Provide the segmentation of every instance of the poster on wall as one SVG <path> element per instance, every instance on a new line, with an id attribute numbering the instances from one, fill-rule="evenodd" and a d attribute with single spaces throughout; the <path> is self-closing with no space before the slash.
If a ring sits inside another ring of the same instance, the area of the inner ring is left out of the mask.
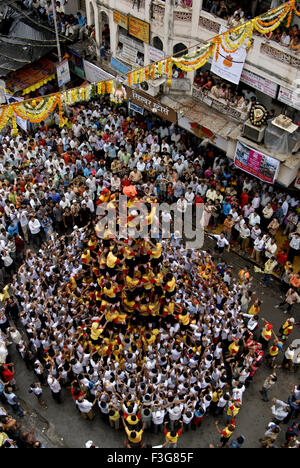
<path id="1" fill-rule="evenodd" d="M 150 41 L 150 27 L 149 23 L 143 21 L 131 16 L 129 16 L 129 33 L 130 35 L 139 39 L 144 42 L 148 43 L 149 45 Z"/>
<path id="2" fill-rule="evenodd" d="M 69 63 L 68 60 L 65 60 L 60 63 L 56 65 L 57 74 L 58 86 L 61 87 L 64 85 L 65 85 L 71 81 L 70 71 L 69 67 Z"/>
<path id="3" fill-rule="evenodd" d="M 237 145 L 236 150 L 234 161 L 235 166 L 244 171 L 258 178 L 264 182 L 270 183 L 274 183 L 277 177 L 280 165 L 280 161 L 277 160 L 271 157 L 259 152 L 252 148 L 239 141 L 238 141 Z"/>

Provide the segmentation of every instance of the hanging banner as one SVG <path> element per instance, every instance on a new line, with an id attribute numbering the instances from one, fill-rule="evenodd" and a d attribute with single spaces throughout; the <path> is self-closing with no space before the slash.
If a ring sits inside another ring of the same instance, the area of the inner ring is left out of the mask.
<path id="1" fill-rule="evenodd" d="M 239 141 L 238 140 L 234 162 L 236 167 L 256 177 L 265 182 L 270 183 L 274 183 L 276 179 L 280 165 L 280 161 L 261 153 Z"/>
<path id="2" fill-rule="evenodd" d="M 90 62 L 84 59 L 83 61 L 86 80 L 90 82 L 91 83 L 97 83 L 103 81 L 110 80 L 115 77 L 101 68 Z"/>
<path id="3" fill-rule="evenodd" d="M 242 46 L 234 52 L 228 53 L 220 46 L 219 50 L 216 48 L 211 68 L 211 72 L 221 77 L 222 78 L 235 84 L 239 84 L 241 76 L 245 62 L 247 53 L 246 48 Z"/>
<path id="4" fill-rule="evenodd" d="M 64 85 L 65 85 L 71 81 L 70 71 L 69 67 L 69 63 L 67 59 L 56 65 L 57 74 L 58 86 L 61 87 Z"/>
<path id="5" fill-rule="evenodd" d="M 149 45 L 150 41 L 150 27 L 149 23 L 143 21 L 131 16 L 129 16 L 129 33 L 130 35 L 139 39 L 144 42 L 148 43 Z"/>
<path id="6" fill-rule="evenodd" d="M 16 121 L 17 125 L 18 125 L 25 131 L 27 131 L 27 120 L 23 119 L 16 115 Z"/>

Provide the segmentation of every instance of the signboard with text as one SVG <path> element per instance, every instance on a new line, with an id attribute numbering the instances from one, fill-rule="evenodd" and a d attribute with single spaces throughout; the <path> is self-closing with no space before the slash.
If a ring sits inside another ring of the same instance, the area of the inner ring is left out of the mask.
<path id="1" fill-rule="evenodd" d="M 300 110 L 300 90 L 298 90 L 292 91 L 286 88 L 281 86 L 279 90 L 278 99 L 280 101 L 288 105 L 289 106 L 294 108 Z"/>
<path id="2" fill-rule="evenodd" d="M 234 162 L 235 166 L 244 171 L 256 177 L 265 182 L 270 183 L 274 183 L 276 179 L 281 162 L 271 157 L 259 152 L 243 143 L 238 140 Z"/>
<path id="3" fill-rule="evenodd" d="M 71 77 L 70 73 L 69 64 L 68 60 L 65 60 L 60 63 L 56 65 L 57 75 L 58 82 L 58 86 L 61 87 L 64 85 L 65 85 L 71 81 Z"/>
<path id="4" fill-rule="evenodd" d="M 113 21 L 117 24 L 123 28 L 127 30 L 128 28 L 128 17 L 125 15 L 116 10 L 113 10 Z"/>
<path id="5" fill-rule="evenodd" d="M 130 35 L 139 39 L 144 42 L 148 43 L 149 45 L 150 41 L 150 27 L 149 23 L 143 21 L 131 16 L 129 16 L 129 25 L 128 30 Z"/>
<path id="6" fill-rule="evenodd" d="M 173 123 L 177 122 L 177 113 L 172 109 L 156 100 L 151 96 L 141 91 L 134 90 L 127 86 L 127 97 L 130 101 L 139 106 L 155 114 L 159 117 L 163 119 L 167 120 Z"/>
<path id="7" fill-rule="evenodd" d="M 241 77 L 241 82 L 245 83 L 250 86 L 256 89 L 273 98 L 273 99 L 277 97 L 278 86 L 277 84 L 273 82 L 246 70 L 243 70 Z"/>
<path id="8" fill-rule="evenodd" d="M 164 59 L 165 57 L 165 56 L 164 52 L 151 46 L 149 46 L 148 51 L 149 55 L 149 59 L 154 62 L 157 62 Z"/>

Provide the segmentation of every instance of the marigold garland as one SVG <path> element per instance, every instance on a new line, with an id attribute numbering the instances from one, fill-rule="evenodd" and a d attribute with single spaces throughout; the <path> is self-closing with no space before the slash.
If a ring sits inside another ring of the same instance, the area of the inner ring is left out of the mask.
<path id="1" fill-rule="evenodd" d="M 25 120 L 28 120 L 33 123 L 39 123 L 45 120 L 54 110 L 59 104 L 60 100 L 60 95 L 59 93 L 51 97 L 46 98 L 42 98 L 34 99 L 29 102 L 22 102 L 16 103 L 12 105 L 13 110 L 17 116 Z"/>
<path id="2" fill-rule="evenodd" d="M 1 109 L 0 118 L 0 131 L 6 126 L 10 118 L 12 117 L 13 113 L 12 108 L 10 107 L 5 107 Z"/>
<path id="3" fill-rule="evenodd" d="M 214 53 L 217 59 L 220 52 L 220 46 L 227 53 L 232 53 L 238 50 L 247 40 L 248 50 L 251 45 L 251 40 L 254 29 L 260 33 L 265 35 L 273 31 L 287 18 L 287 28 L 291 24 L 293 12 L 299 17 L 300 13 L 296 8 L 296 4 L 295 0 L 290 0 L 289 2 L 263 14 L 259 17 L 248 21 L 244 24 L 215 37 L 211 42 L 179 58 L 174 57 L 170 57 L 142 69 L 132 71 L 127 74 L 129 86 L 135 85 L 146 80 L 154 79 L 159 75 L 166 74 L 168 78 L 167 86 L 171 85 L 173 64 L 185 72 L 195 71 L 202 67 Z M 111 93 L 113 89 L 113 81 L 111 81 L 97 83 L 93 86 L 90 85 L 85 87 L 72 89 L 62 93 L 58 93 L 48 96 L 25 101 L 6 106 L 0 107 L 0 132 L 7 124 L 10 119 L 14 131 L 17 127 L 15 119 L 16 116 L 34 123 L 39 123 L 47 118 L 54 110 L 58 105 L 59 111 L 60 121 L 63 121 L 62 105 L 71 105 L 81 101 L 91 99 L 96 93 L 100 94 Z"/>

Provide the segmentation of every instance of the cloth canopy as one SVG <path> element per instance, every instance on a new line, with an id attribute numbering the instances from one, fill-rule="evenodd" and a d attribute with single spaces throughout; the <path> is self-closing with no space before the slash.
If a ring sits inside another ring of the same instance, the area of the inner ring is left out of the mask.
<path id="1" fill-rule="evenodd" d="M 43 58 L 34 64 L 26 66 L 19 70 L 13 73 L 7 78 L 6 83 L 7 88 L 11 90 L 15 93 L 21 91 L 23 95 L 29 94 L 29 93 L 38 89 L 44 85 L 51 80 L 55 79 L 55 66 L 54 62 L 47 58 Z"/>

